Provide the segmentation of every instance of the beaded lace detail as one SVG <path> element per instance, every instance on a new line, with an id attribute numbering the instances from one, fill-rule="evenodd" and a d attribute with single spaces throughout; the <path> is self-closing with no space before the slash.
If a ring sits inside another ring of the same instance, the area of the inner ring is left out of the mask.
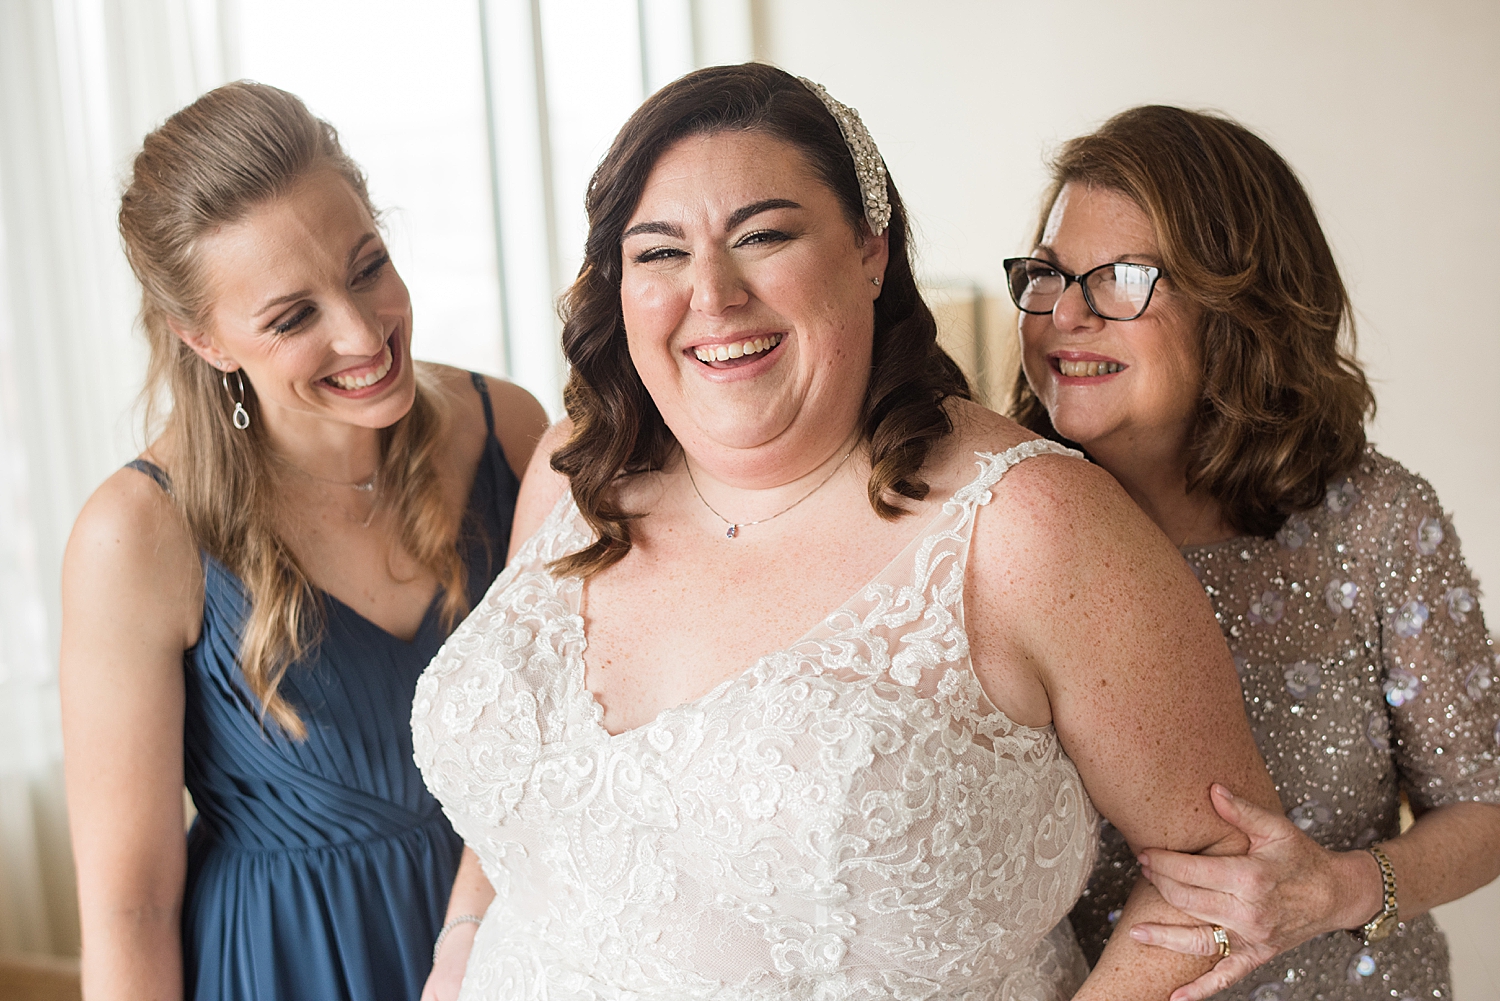
<path id="1" fill-rule="evenodd" d="M 965 567 L 976 514 L 1008 467 L 1036 454 L 1076 454 L 1049 442 L 1033 441 L 999 455 L 979 453 L 980 472 L 885 570 L 792 646 L 759 658 L 745 673 L 633 730 L 611 736 L 584 681 L 580 579 L 550 574 L 547 564 L 591 541 L 585 524 L 566 495 L 436 657 L 418 684 L 412 717 L 416 761 L 456 828 L 477 854 L 497 893 L 476 938 L 460 998 L 636 999 L 942 999 L 1051 1001 L 1071 996 L 1086 971 L 1065 915 L 1081 891 L 1094 856 L 1099 819 L 1052 729 L 1017 725 L 988 702 L 970 666 L 962 607 Z"/>

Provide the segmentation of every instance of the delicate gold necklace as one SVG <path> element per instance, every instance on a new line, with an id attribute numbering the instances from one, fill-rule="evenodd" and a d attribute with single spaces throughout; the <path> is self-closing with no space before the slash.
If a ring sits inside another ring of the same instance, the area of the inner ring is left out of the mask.
<path id="1" fill-rule="evenodd" d="M 361 480 L 353 482 L 329 479 L 310 473 L 291 463 L 287 462 L 296 471 L 312 480 L 331 485 L 349 488 L 362 493 L 375 492 L 379 473 L 378 469 Z"/>
<path id="2" fill-rule="evenodd" d="M 685 452 L 683 453 L 684 464 L 694 491 L 700 501 L 712 513 L 727 525 L 726 538 L 733 539 L 737 537 L 741 528 L 763 524 L 781 516 L 796 507 L 816 493 L 831 480 L 857 447 L 857 443 L 843 456 L 826 477 L 800 498 L 781 510 L 765 518 L 753 521 L 744 521 L 736 522 L 726 518 L 709 503 L 698 488 Z"/>
<path id="3" fill-rule="evenodd" d="M 350 489 L 359 493 L 372 495 L 368 513 L 362 522 L 351 517 L 347 519 L 361 528 L 368 528 L 380 506 L 381 498 L 379 488 L 379 467 L 367 477 L 354 482 L 330 479 L 308 472 L 284 457 L 276 456 L 281 463 L 306 478 L 323 484 Z"/>

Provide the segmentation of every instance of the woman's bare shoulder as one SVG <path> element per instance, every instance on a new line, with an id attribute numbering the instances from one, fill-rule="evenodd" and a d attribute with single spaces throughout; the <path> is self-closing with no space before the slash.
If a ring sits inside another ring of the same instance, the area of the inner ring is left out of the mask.
<path id="1" fill-rule="evenodd" d="M 196 553 L 187 522 L 165 488 L 147 472 L 127 466 L 117 470 L 102 482 L 85 503 L 75 522 L 69 545 L 81 544 L 116 547 L 123 556 L 161 554 L 164 544 L 171 550 L 185 547 Z M 152 463 L 154 456 L 149 452 L 143 459 Z"/>
<path id="2" fill-rule="evenodd" d="M 199 550 L 185 517 L 164 489 L 146 473 L 127 467 L 116 471 L 95 490 L 77 517 L 64 555 L 63 582 L 65 630 L 71 613 L 85 606 L 96 623 L 111 618 L 141 627 L 182 633 L 185 647 L 195 640 L 201 609 L 203 581 Z"/>
<path id="3" fill-rule="evenodd" d="M 545 410 L 531 393 L 519 385 L 502 379 L 485 376 L 493 404 L 495 419 L 495 433 L 509 464 L 518 475 L 524 474 L 541 439 L 548 429 L 548 418 Z"/>
<path id="4" fill-rule="evenodd" d="M 1086 507 L 1097 504 L 1129 511 L 1135 507 L 1106 472 L 1079 456 L 1043 453 L 1012 466 L 994 490 L 1009 498 L 1005 506 L 1053 507 L 1061 497 Z M 981 455 L 999 455 L 1028 442 L 1043 440 L 1040 436 L 1002 415 L 971 401 L 953 400 L 946 405 L 954 428 L 934 457 L 932 487 L 938 492 L 940 477 L 954 490 L 975 478 Z"/>
<path id="5" fill-rule="evenodd" d="M 558 501 L 571 488 L 569 479 L 551 467 L 552 454 L 564 445 L 572 434 L 571 419 L 565 418 L 550 426 L 540 437 L 524 475 L 516 509 L 511 538 L 512 554 L 539 528 Z"/>
<path id="6" fill-rule="evenodd" d="M 493 413 L 495 433 L 508 464 L 519 479 L 527 468 L 538 439 L 547 426 L 546 412 L 527 390 L 511 382 L 491 376 L 480 374 Z M 457 452 L 470 459 L 463 469 L 470 473 L 480 453 L 487 433 L 483 399 L 474 383 L 475 372 L 443 364 L 421 362 L 421 367 L 430 382 L 438 388 L 450 422 L 450 432 Z"/>

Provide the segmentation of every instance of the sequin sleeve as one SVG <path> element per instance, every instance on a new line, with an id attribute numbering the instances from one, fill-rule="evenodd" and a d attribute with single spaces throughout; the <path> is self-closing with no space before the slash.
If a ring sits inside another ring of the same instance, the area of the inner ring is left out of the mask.
<path id="1" fill-rule="evenodd" d="M 1417 812 L 1464 800 L 1500 804 L 1500 691 L 1496 657 L 1478 602 L 1478 586 L 1462 558 L 1456 533 L 1429 483 L 1412 475 L 1392 501 L 1381 560 L 1381 592 L 1377 605 L 1380 641 L 1385 677 L 1383 685 L 1390 718 L 1395 760 L 1404 788 Z"/>

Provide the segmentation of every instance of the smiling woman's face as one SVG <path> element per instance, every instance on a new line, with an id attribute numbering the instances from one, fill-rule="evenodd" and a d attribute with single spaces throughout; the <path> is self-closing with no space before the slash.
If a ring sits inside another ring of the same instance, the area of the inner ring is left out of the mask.
<path id="1" fill-rule="evenodd" d="M 820 462 L 854 431 L 870 373 L 876 285 L 886 266 L 886 237 L 861 236 L 849 223 L 835 194 L 816 176 L 800 152 L 784 142 L 757 133 L 725 132 L 682 139 L 661 156 L 652 171 L 622 240 L 622 308 L 632 362 L 666 422 L 683 447 L 730 478 L 762 480 L 780 465 L 791 479 L 807 471 L 797 468 L 807 456 Z M 714 458 L 737 454 L 747 464 L 741 473 Z"/>
<path id="2" fill-rule="evenodd" d="M 201 254 L 212 304 L 205 330 L 182 332 L 188 343 L 212 364 L 242 369 L 246 381 L 253 385 L 264 418 L 273 430 L 309 418 L 374 428 L 389 426 L 410 410 L 416 389 L 410 352 L 411 306 L 406 287 L 395 271 L 373 218 L 350 185 L 332 170 L 319 170 L 301 179 L 284 194 L 253 209 L 245 218 L 211 232 L 202 242 Z"/>
<path id="3" fill-rule="evenodd" d="M 1202 391 L 1202 359 L 1197 310 L 1163 276 L 1144 314 L 1130 321 L 1107 321 L 1091 313 L 1076 282 L 1070 285 L 1049 315 L 1020 315 L 1023 368 L 1028 381 L 1060 434 L 1087 447 L 1109 468 L 1109 454 L 1145 446 L 1154 451 L 1163 445 L 1185 447 Z M 1102 264 L 1121 261 L 1163 266 L 1153 229 L 1145 212 L 1129 197 L 1108 189 L 1069 183 L 1059 193 L 1034 256 L 1050 261 L 1068 274 L 1081 274 Z"/>

